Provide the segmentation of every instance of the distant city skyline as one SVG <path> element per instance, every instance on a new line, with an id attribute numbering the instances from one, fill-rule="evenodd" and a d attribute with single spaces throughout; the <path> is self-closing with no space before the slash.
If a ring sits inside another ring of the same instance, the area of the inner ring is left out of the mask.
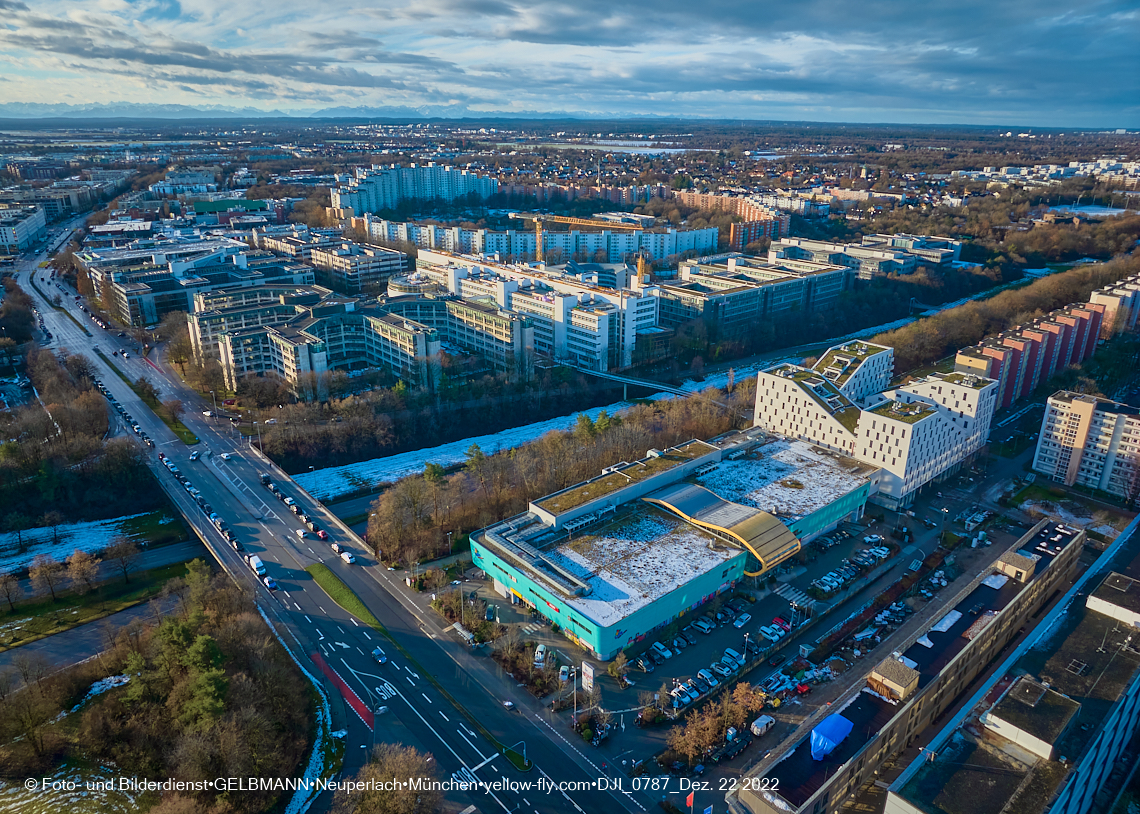
<path id="1" fill-rule="evenodd" d="M 858 4 L 826 0 L 776 4 L 658 2 L 650 5 L 586 0 L 572 4 L 542 0 L 517 5 L 503 0 L 423 0 L 411 7 L 349 1 L 330 6 L 286 0 L 223 3 L 218 0 L 35 0 L 0 0 L 0 103 L 83 105 L 129 103 L 246 108 L 303 115 L 332 108 L 393 108 L 440 116 L 535 112 L 613 117 L 647 115 L 805 121 L 1020 125 L 1042 127 L 1137 128 L 1140 117 L 1140 8 L 1128 0 L 1086 3 L 965 2 L 941 8 L 894 0 Z"/>

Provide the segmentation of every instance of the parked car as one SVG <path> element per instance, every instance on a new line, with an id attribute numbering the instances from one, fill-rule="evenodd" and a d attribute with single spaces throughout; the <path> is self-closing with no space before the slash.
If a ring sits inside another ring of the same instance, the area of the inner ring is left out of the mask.
<path id="1" fill-rule="evenodd" d="M 697 643 L 697 638 L 691 631 L 689 627 L 683 629 L 681 634 L 688 643 L 688 644 L 693 645 Z"/>
<path id="2" fill-rule="evenodd" d="M 750 621 L 751 617 L 749 613 L 742 613 L 733 623 L 734 627 L 738 629 L 742 628 Z"/>
<path id="3" fill-rule="evenodd" d="M 696 620 L 692 623 L 692 627 L 706 635 L 710 634 L 715 627 L 706 620 L 702 618 Z"/>
<path id="4" fill-rule="evenodd" d="M 672 651 L 660 642 L 654 642 L 650 649 L 655 652 L 656 652 L 664 658 L 667 659 L 671 658 L 673 655 Z"/>
<path id="5" fill-rule="evenodd" d="M 712 670 L 719 675 L 725 678 L 731 677 L 732 671 L 722 662 L 718 662 L 712 665 Z"/>
<path id="6" fill-rule="evenodd" d="M 708 669 L 700 669 L 696 675 L 712 688 L 719 686 L 720 682 L 712 672 Z"/>
<path id="7" fill-rule="evenodd" d="M 776 617 L 772 620 L 772 624 L 786 631 L 792 630 L 791 625 L 788 621 L 781 617 Z"/>
<path id="8" fill-rule="evenodd" d="M 654 671 L 655 667 L 652 660 L 643 657 L 638 659 L 634 663 L 634 667 L 648 674 Z"/>

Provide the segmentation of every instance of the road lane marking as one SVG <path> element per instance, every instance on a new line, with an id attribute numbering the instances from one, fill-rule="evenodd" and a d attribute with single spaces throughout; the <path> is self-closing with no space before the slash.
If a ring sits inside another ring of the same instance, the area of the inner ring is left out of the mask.
<path id="1" fill-rule="evenodd" d="M 359 627 L 359 623 L 353 618 L 354 619 L 350 619 L 354 625 L 355 626 Z"/>
<path id="2" fill-rule="evenodd" d="M 445 714 L 441 711 L 438 711 L 442 718 L 443 717 L 445 721 L 449 722 L 449 720 Z"/>
<path id="3" fill-rule="evenodd" d="M 432 704 L 431 700 L 425 693 L 421 692 L 422 697 L 430 704 L 431 702 Z"/>
<path id="4" fill-rule="evenodd" d="M 309 624 L 312 624 L 312 622 L 309 616 L 305 615 L 304 617 Z"/>
<path id="5" fill-rule="evenodd" d="M 362 633 L 367 640 L 371 641 L 371 640 L 366 631 L 362 631 Z"/>

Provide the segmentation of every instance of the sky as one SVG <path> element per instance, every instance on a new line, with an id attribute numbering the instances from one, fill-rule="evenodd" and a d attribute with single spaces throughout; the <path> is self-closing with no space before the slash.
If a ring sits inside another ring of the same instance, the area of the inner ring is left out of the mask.
<path id="1" fill-rule="evenodd" d="M 643 115 L 812 121 L 1001 124 L 1065 127 L 1140 127 L 1140 0 L 958 0 L 798 0 L 738 2 L 727 0 L 415 0 L 335 0 L 0 0 L 0 101 L 75 104 L 126 102 L 255 108 L 299 113 L 332 107 L 408 107 L 473 114 L 481 112 L 567 112 L 612 117 Z"/>

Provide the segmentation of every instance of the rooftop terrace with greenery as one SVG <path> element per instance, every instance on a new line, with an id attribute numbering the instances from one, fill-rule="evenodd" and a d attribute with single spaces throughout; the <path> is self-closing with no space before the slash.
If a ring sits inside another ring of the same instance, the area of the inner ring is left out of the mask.
<path id="1" fill-rule="evenodd" d="M 664 450 L 662 456 L 652 456 L 622 465 L 618 469 L 590 480 L 578 484 L 535 501 L 535 505 L 554 514 L 565 512 L 599 498 L 613 493 L 632 484 L 640 482 L 715 451 L 716 447 L 700 440 L 692 440 L 683 444 Z"/>

